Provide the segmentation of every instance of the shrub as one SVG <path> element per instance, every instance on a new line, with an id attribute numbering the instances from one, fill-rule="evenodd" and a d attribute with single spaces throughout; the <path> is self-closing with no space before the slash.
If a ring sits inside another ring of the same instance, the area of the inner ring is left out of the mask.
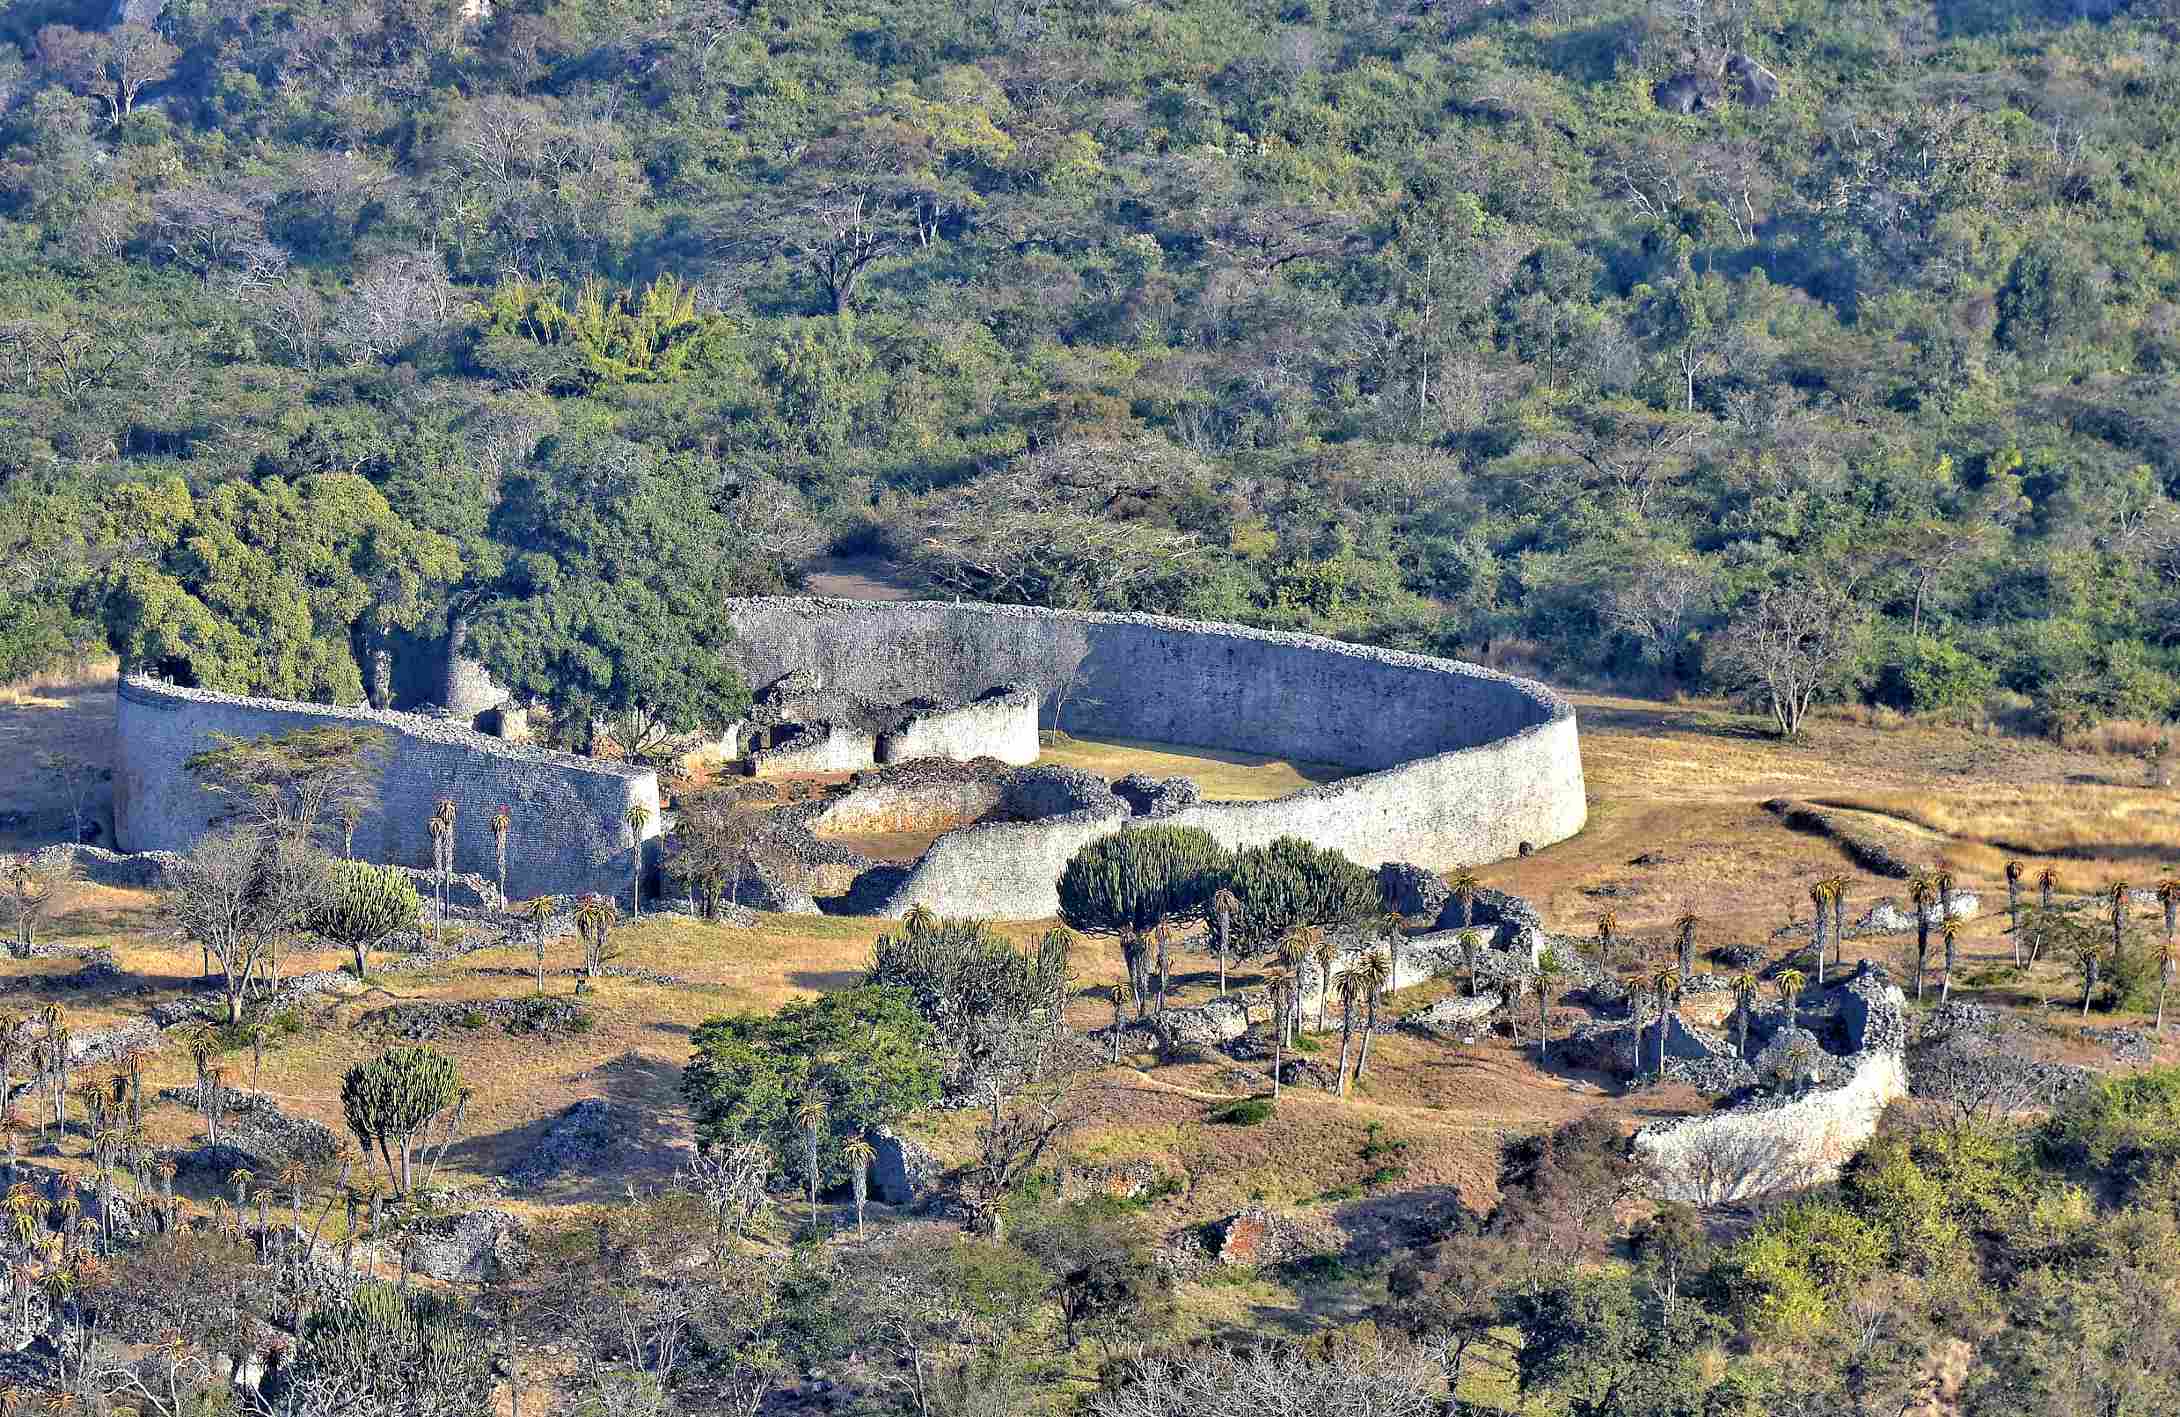
<path id="1" fill-rule="evenodd" d="M 1057 883 L 1062 917 L 1069 926 L 1085 932 L 1111 934 L 1148 931 L 1166 919 L 1200 912 L 1216 890 L 1229 856 L 1207 832 L 1191 828 L 1153 826 L 1126 830 L 1090 843 L 1069 860 Z"/>
<path id="2" fill-rule="evenodd" d="M 2166 1067 L 2103 1079 L 2079 1093 L 2040 1129 L 2039 1144 L 2048 1159 L 2069 1169 L 2092 1172 L 2096 1179 L 2131 1189 L 2163 1166 L 2180 1160 L 2180 1067 Z"/>
<path id="3" fill-rule="evenodd" d="M 1274 1100 L 1266 1095 L 1226 1103 L 1214 1108 L 1208 1119 L 1215 1124 L 1235 1126 L 1249 1126 L 1264 1122 L 1273 1115 L 1275 1108 Z"/>
<path id="4" fill-rule="evenodd" d="M 1281 838 L 1265 846 L 1236 852 L 1225 882 L 1244 907 L 1232 926 L 1237 948 L 1245 954 L 1267 950 L 1295 926 L 1337 927 L 1355 924 L 1374 917 L 1382 908 L 1382 897 L 1375 873 L 1347 859 L 1337 851 L 1321 848 L 1296 838 Z"/>

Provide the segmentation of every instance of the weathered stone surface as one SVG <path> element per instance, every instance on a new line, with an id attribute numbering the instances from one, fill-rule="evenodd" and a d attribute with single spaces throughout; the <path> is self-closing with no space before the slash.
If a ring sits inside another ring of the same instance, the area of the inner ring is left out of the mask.
<path id="1" fill-rule="evenodd" d="M 872 1196 L 883 1203 L 898 1207 L 914 1207 L 927 1198 L 941 1173 L 942 1169 L 935 1155 L 923 1144 L 881 1128 L 870 1136 L 874 1153 L 870 1179 Z"/>
<path id="2" fill-rule="evenodd" d="M 1926 917 L 1934 929 L 1946 913 L 1935 902 L 1918 912 L 1912 903 L 1887 899 L 1876 904 L 1849 928 L 1854 931 L 1877 933 L 1907 932 L 1916 929 L 1918 913 Z M 1957 890 L 1950 896 L 1951 914 L 1960 919 L 1974 918 L 1980 908 L 1980 898 L 1972 892 Z"/>
<path id="3" fill-rule="evenodd" d="M 317 1166 L 329 1162 L 340 1153 L 342 1139 L 323 1123 L 285 1113 L 269 1095 L 239 1089 L 222 1088 L 215 1091 L 220 1115 L 221 1152 L 240 1151 L 255 1159 L 240 1164 L 261 1174 L 291 1160 Z M 160 1099 L 176 1102 L 201 1115 L 204 1109 L 201 1085 L 161 1088 Z"/>
<path id="4" fill-rule="evenodd" d="M 1130 773 L 1111 783 L 1111 790 L 1129 804 L 1133 814 L 1138 817 L 1154 817 L 1165 816 L 1202 801 L 1201 790 L 1194 780 L 1186 777 L 1156 778 L 1140 773 Z"/>
<path id="5" fill-rule="evenodd" d="M 1385 863 L 1379 867 L 1379 880 L 1382 897 L 1387 909 L 1404 917 L 1438 920 L 1449 895 L 1445 882 L 1437 873 L 1412 863 L 1394 861 Z"/>
<path id="6" fill-rule="evenodd" d="M 1403 1016 L 1399 1022 L 1427 1032 L 1463 1040 L 1472 1040 L 1480 1036 L 1499 1007 L 1499 999 L 1491 996 L 1451 996 Z"/>
<path id="7" fill-rule="evenodd" d="M 551 1122 L 530 1152 L 509 1172 L 508 1181 L 519 1188 L 540 1186 L 571 1170 L 590 1167 L 612 1147 L 618 1129 L 611 1105 L 602 1098 L 585 1098 L 567 1107 Z"/>
<path id="8" fill-rule="evenodd" d="M 486 1208 L 421 1222 L 411 1255 L 411 1263 L 419 1273 L 441 1281 L 478 1280 L 485 1276 L 487 1259 L 494 1251 L 520 1247 L 523 1237 L 520 1219 L 505 1210 Z"/>
<path id="9" fill-rule="evenodd" d="M 1203 1227 L 1200 1232 L 1203 1249 L 1219 1264 L 1230 1266 L 1268 1267 L 1337 1248 L 1341 1239 L 1329 1228 L 1260 1206 L 1249 1206 L 1232 1216 Z"/>
<path id="10" fill-rule="evenodd" d="M 503 742 L 453 722 L 423 715 L 239 697 L 130 677 L 117 690 L 114 790 L 117 845 L 126 851 L 185 850 L 210 826 L 220 804 L 181 769 L 184 758 L 211 745 L 214 731 L 248 737 L 334 723 L 384 730 L 389 738 L 377 807 L 359 823 L 354 840 L 359 857 L 391 864 L 428 868 L 433 858 L 427 820 L 440 797 L 457 803 L 456 869 L 482 872 L 497 860 L 490 823 L 498 807 L 506 804 L 514 815 L 509 854 L 509 890 L 516 897 L 589 891 L 615 895 L 627 888 L 632 848 L 625 819 L 631 806 L 643 806 L 650 815 L 649 835 L 658 830 L 659 794 L 656 773 Z"/>
<path id="11" fill-rule="evenodd" d="M 1638 1131 L 1632 1145 L 1654 1195 L 1701 1204 L 1726 1204 L 1773 1191 L 1828 1182 L 1873 1133 L 1887 1105 L 1908 1093 L 1906 1003 L 1883 970 L 1867 965 L 1825 996 L 1847 1046 L 1857 1050 L 1842 1058 L 1826 1054 L 1818 1087 L 1788 1085 L 1722 1112 L 1653 1124 Z M 1767 1055 L 1798 1035 L 1821 1048 L 1817 1035 L 1782 1017 L 1766 1044 Z M 1760 1056 L 1757 1074 L 1770 1081 Z"/>
<path id="12" fill-rule="evenodd" d="M 1511 857 L 1522 843 L 1549 844 L 1578 830 L 1585 812 L 1572 708 L 1541 686 L 1465 665 L 1314 638 L 1147 617 L 928 602 L 865 602 L 785 597 L 736 601 L 728 607 L 746 677 L 759 684 L 806 666 L 825 684 L 874 700 L 940 699 L 1003 684 L 1031 684 L 1069 732 L 1218 747 L 1302 760 L 1333 761 L 1364 774 L 1262 803 L 1198 803 L 1161 820 L 1201 827 L 1229 846 L 1260 845 L 1282 835 L 1298 835 L 1372 866 L 1394 859 L 1441 867 Z M 1055 913 L 1057 869 L 1083 844 L 1120 827 L 1129 810 L 1115 798 L 1118 813 L 966 828 L 940 837 L 885 904 L 891 914 L 921 903 L 947 915 L 1029 918 Z"/>

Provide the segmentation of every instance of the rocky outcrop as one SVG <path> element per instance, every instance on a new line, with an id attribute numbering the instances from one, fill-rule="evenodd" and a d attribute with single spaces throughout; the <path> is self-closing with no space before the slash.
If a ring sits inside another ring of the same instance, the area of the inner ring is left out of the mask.
<path id="1" fill-rule="evenodd" d="M 521 1220 L 506 1210 L 486 1208 L 419 1222 L 410 1253 L 410 1263 L 417 1272 L 441 1281 L 478 1281 L 486 1276 L 488 1259 L 497 1251 L 504 1255 L 518 1251 L 524 1242 Z"/>
<path id="2" fill-rule="evenodd" d="M 212 1150 L 242 1153 L 244 1160 L 230 1157 L 198 1157 L 199 1166 L 231 1159 L 230 1172 L 238 1165 L 264 1177 L 291 1160 L 316 1167 L 330 1162 L 340 1154 L 343 1140 L 330 1128 L 317 1121 L 287 1114 L 267 1094 L 220 1087 L 214 1093 L 220 1116 L 221 1146 Z M 204 1093 L 209 1084 L 165 1088 L 158 1093 L 162 1100 L 177 1102 L 200 1114 L 204 1111 Z"/>
<path id="3" fill-rule="evenodd" d="M 1183 776 L 1160 779 L 1141 773 L 1130 773 L 1112 782 L 1111 791 L 1126 801 L 1136 818 L 1167 816 L 1202 801 L 1201 789 L 1193 779 Z"/>

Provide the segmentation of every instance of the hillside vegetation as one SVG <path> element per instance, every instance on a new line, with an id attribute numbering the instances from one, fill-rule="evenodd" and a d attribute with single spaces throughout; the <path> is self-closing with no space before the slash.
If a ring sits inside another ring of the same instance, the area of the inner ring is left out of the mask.
<path id="1" fill-rule="evenodd" d="M 813 551 L 888 551 L 945 594 L 1230 618 L 1662 686 L 1735 687 L 1753 676 L 1725 629 L 1800 593 L 1832 622 L 1815 690 L 1913 709 L 1968 709 L 2058 731 L 2175 708 L 2180 453 L 2174 17 L 2166 2 L 1704 0 L 1432 4 L 1399 0 L 636 3 L 182 3 L 113 29 L 103 4 L 16 0 L 0 17 L 0 214 L 0 681 L 102 638 L 128 662 L 213 686 L 352 701 L 377 688 L 373 651 L 462 615 L 488 664 L 527 695 L 694 726 L 732 714 L 742 689 L 717 669 L 721 595 L 791 585 Z"/>

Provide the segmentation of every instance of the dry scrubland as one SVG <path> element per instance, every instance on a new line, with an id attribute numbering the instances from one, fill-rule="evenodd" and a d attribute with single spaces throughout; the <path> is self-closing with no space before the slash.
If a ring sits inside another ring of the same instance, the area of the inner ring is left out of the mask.
<path id="1" fill-rule="evenodd" d="M 1587 933 L 1600 909 L 1614 908 L 1635 950 L 1663 953 L 1673 918 L 1690 907 L 1703 917 L 1702 944 L 1768 939 L 1790 917 L 1806 921 L 1808 882 L 1843 868 L 1853 877 L 1854 914 L 1901 884 L 1852 868 L 1833 840 L 1792 830 L 1761 804 L 1778 795 L 1824 805 L 1920 864 L 1951 863 L 1986 903 L 1965 941 L 1964 994 L 2026 1010 L 2072 999 L 2075 986 L 2056 964 L 2016 977 L 2005 935 L 1999 872 L 2010 850 L 2055 863 L 2070 891 L 2124 877 L 2144 884 L 2180 855 L 2180 796 L 2142 787 L 2136 762 L 1962 731 L 1818 723 L 1805 743 L 1781 746 L 1720 709 L 1591 697 L 1580 700 L 1592 818 L 1582 836 L 1529 858 L 1486 868 L 1486 882 L 1532 897 L 1554 930 Z M 1382 1226 L 1450 1205 L 1491 1203 L 1499 1142 L 1603 1107 L 1627 1125 L 1704 1105 L 1694 1094 L 1653 1089 L 1625 1096 L 1606 1078 L 1541 1069 L 1505 1039 L 1462 1048 L 1395 1033 L 1382 1039 L 1358 1097 L 1345 1104 L 1308 1088 L 1291 1088 L 1273 1119 L 1249 1128 L 1210 1122 L 1213 1104 L 1258 1090 L 1261 1071 L 1220 1063 L 1150 1068 L 1146 1057 L 1103 1072 L 1075 1152 L 1085 1161 L 1151 1160 L 1170 1181 L 1154 1212 L 1169 1225 L 1221 1217 L 1250 1201 L 1314 1206 L 1365 1247 Z M 462 1029 L 439 1042 L 475 1090 L 466 1138 L 451 1150 L 443 1177 L 462 1184 L 504 1174 L 566 1105 L 590 1095 L 620 1102 L 631 1127 L 612 1167 L 508 1202 L 529 1211 L 612 1198 L 671 1172 L 689 1144 L 676 1084 L 692 1026 L 713 1014 L 775 1006 L 853 982 L 883 921 L 766 916 L 751 930 L 658 916 L 618 930 L 622 964 L 672 977 L 671 986 L 609 977 L 598 987 L 591 1032 L 549 1040 Z M 337 1128 L 340 1075 L 382 1044 L 363 1023 L 391 1003 L 526 997 L 534 988 L 528 949 L 478 951 L 434 972 L 385 974 L 338 1001 L 305 1008 L 301 1031 L 269 1048 L 259 1077 L 246 1051 L 227 1060 L 233 1077 Z M 38 981 L 74 968 L 68 959 L 0 963 L 9 1007 L 62 1003 L 80 1030 L 138 1013 L 190 989 L 200 958 L 159 935 L 150 894 L 79 885 L 49 934 L 72 945 L 107 945 L 130 979 L 109 993 L 48 990 Z M 1212 796 L 1270 796 L 1321 778 L 1319 769 L 1123 744 L 1061 742 L 1052 756 L 1100 772 L 1194 773 Z M 1334 1318 L 1367 1297 L 1333 1273 L 1287 1288 L 1262 1279 L 1197 1289 L 1184 1306 L 1199 1325 Z M 97 746 L 111 707 L 92 687 L 57 685 L 18 694 L 0 710 L 10 764 L 52 745 Z M 1089 1027 L 1111 1016 L 1098 992 L 1121 978 L 1118 953 L 1093 940 L 1080 951 L 1074 1022 Z M 945 1155 L 965 1148 L 974 1119 L 952 1113 L 913 1127 Z M 32 774 L 13 772 L 0 787 L 0 811 L 50 811 Z M 1215 992 L 1209 959 L 1187 952 L 1176 972 L 1183 1003 Z M 196 1132 L 195 1117 L 169 1104 L 149 1119 L 157 1142 L 181 1142 Z M 573 940 L 548 950 L 548 992 L 572 990 Z M 1387 1161 L 1364 1156 L 1373 1122 L 1399 1150 L 1375 1194 L 1365 1181 Z M 189 1059 L 170 1048 L 146 1080 L 164 1086 L 190 1080 Z M 1896 961 L 1902 938 L 1850 940 L 1846 952 Z M 2090 1057 L 2070 1042 L 2071 1014 L 2050 1011 L 2054 1050 Z M 284 972 L 335 967 L 341 957 L 331 952 L 288 959 Z M 1396 1012 L 1449 986 L 1435 984 L 1394 996 Z M 1006 927 L 1027 938 L 1040 924 Z"/>

